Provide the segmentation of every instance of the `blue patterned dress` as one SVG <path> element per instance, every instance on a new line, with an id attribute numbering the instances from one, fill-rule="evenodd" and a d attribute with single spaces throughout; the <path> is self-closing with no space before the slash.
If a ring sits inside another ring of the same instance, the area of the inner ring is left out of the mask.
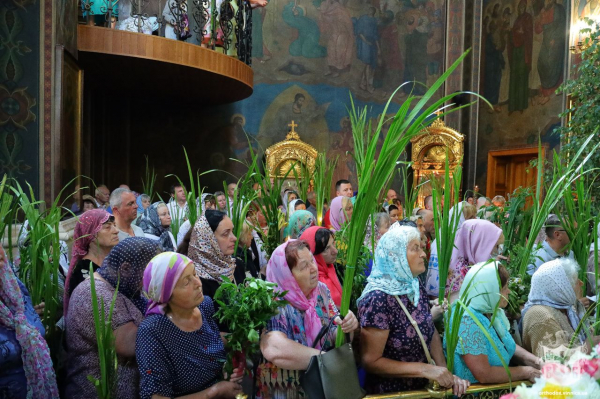
<path id="1" fill-rule="evenodd" d="M 390 331 L 383 353 L 383 357 L 397 361 L 427 363 L 427 359 L 418 335 L 394 296 L 375 290 L 367 294 L 358 304 L 359 320 L 362 328 L 369 327 Z M 420 378 L 389 378 L 367 373 L 366 388 L 368 394 L 377 394 L 420 389 L 426 386 L 428 380 Z M 420 284 L 420 296 L 416 306 L 413 305 L 406 295 L 399 296 L 412 318 L 416 321 L 429 349 L 435 329 L 431 314 L 426 292 L 424 286 Z"/>

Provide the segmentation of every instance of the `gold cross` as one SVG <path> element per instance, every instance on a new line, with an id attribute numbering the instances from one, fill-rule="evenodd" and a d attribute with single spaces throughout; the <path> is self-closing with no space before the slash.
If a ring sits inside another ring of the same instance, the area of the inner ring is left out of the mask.
<path id="1" fill-rule="evenodd" d="M 290 122 L 292 123 L 287 125 L 292 128 L 291 129 L 290 133 L 291 132 L 292 133 L 296 133 L 295 131 L 295 127 L 298 127 L 298 124 L 295 124 L 293 120 Z"/>

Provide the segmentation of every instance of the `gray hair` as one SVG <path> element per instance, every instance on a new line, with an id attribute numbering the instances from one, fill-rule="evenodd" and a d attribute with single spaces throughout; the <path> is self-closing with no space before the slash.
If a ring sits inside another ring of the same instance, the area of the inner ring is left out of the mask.
<path id="1" fill-rule="evenodd" d="M 106 185 L 102 184 L 97 186 L 95 192 L 95 196 L 98 196 L 101 192 L 102 194 L 101 188 L 106 188 L 108 191 L 108 187 Z"/>
<path id="2" fill-rule="evenodd" d="M 150 196 L 146 194 L 141 194 L 141 201 L 148 200 L 146 201 L 150 201 Z"/>
<path id="3" fill-rule="evenodd" d="M 416 224 L 417 220 L 421 220 L 423 219 L 422 215 L 417 215 L 415 216 L 411 216 L 409 217 L 410 221 L 415 222 Z"/>
<path id="4" fill-rule="evenodd" d="M 375 226 L 378 228 L 381 228 L 383 224 L 387 222 L 389 226 L 391 224 L 391 220 L 388 213 L 382 212 L 381 212 L 374 215 Z"/>
<path id="5" fill-rule="evenodd" d="M 123 188 L 117 188 L 111 193 L 109 202 L 112 209 L 113 208 L 119 208 L 122 204 L 122 195 L 126 193 L 133 193 L 131 190 Z"/>
<path id="6" fill-rule="evenodd" d="M 549 238 L 553 238 L 552 236 L 557 229 L 561 229 L 562 227 L 562 223 L 560 219 L 557 215 L 553 214 L 550 214 L 546 220 L 544 224 L 544 229 L 547 237 Z"/>
<path id="7" fill-rule="evenodd" d="M 567 258 L 559 258 L 553 261 L 557 263 L 562 267 L 574 290 L 576 290 L 579 277 L 580 266 L 573 259 Z"/>

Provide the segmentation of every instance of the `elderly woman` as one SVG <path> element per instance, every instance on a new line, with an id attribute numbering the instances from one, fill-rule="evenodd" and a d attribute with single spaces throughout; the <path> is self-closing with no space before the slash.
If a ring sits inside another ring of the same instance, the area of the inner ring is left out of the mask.
<path id="1" fill-rule="evenodd" d="M 339 231 L 346 223 L 350 221 L 353 211 L 353 204 L 351 198 L 343 196 L 338 196 L 332 200 L 330 209 L 330 213 L 329 217 L 331 225 L 331 230 L 335 232 Z"/>
<path id="2" fill-rule="evenodd" d="M 175 240 L 170 230 L 172 220 L 167 205 L 163 202 L 157 202 L 145 209 L 145 210 L 138 220 L 137 224 L 143 231 L 146 237 L 158 241 L 160 249 L 163 251 L 175 251 L 176 247 Z"/>
<path id="3" fill-rule="evenodd" d="M 523 347 L 540 357 L 544 357 L 544 348 L 557 347 L 563 344 L 568 347 L 585 312 L 584 308 L 578 300 L 582 295 L 582 281 L 578 279 L 579 267 L 574 260 L 566 258 L 560 258 L 543 264 L 532 276 L 530 293 L 522 313 L 522 327 Z M 589 347 L 586 342 L 586 329 L 585 326 L 575 338 L 575 346 L 582 346 L 584 351 L 589 352 Z"/>
<path id="4" fill-rule="evenodd" d="M 372 216 L 367 225 L 365 238 L 364 241 L 364 245 L 368 247 L 371 252 L 373 253 L 381 237 L 388 231 L 390 227 L 393 223 L 388 213 L 386 212 L 381 212 Z"/>
<path id="5" fill-rule="evenodd" d="M 306 230 L 316 224 L 315 218 L 311 212 L 304 210 L 297 210 L 291 215 L 288 225 L 288 229 L 289 237 L 294 239 L 298 239 Z"/>
<path id="6" fill-rule="evenodd" d="M 151 199 L 149 195 L 145 194 L 142 194 L 138 196 L 136 200 L 138 217 L 142 214 L 143 214 L 146 209 L 151 205 Z"/>
<path id="7" fill-rule="evenodd" d="M 504 371 L 503 363 L 508 366 L 512 362 L 522 366 L 509 367 L 512 380 L 528 380 L 532 382 L 541 375 L 539 369 L 541 365 L 540 359 L 518 346 L 512 337 L 510 331 L 510 324 L 504 313 L 504 309 L 508 303 L 508 296 L 510 292 L 508 288 L 509 273 L 499 262 L 485 261 L 471 267 L 465 278 L 460 291 L 460 296 L 463 303 L 468 304 L 469 312 L 465 311 L 461 320 L 458 334 L 460 338 L 454 353 L 454 368 L 456 375 L 473 383 L 504 383 L 509 381 L 509 375 Z M 482 325 L 491 338 L 492 343 L 487 339 L 484 331 L 479 327 L 478 323 Z M 456 303 L 452 306 L 461 306 Z"/>
<path id="8" fill-rule="evenodd" d="M 156 242 L 144 237 L 133 237 L 119 243 L 105 259 L 101 266 L 94 274 L 96 294 L 99 301 L 104 304 L 105 313 L 108 314 L 115 291 L 118 290 L 111 322 L 115 339 L 115 348 L 118 359 L 118 365 L 116 386 L 120 398 L 138 398 L 139 378 L 135 357 L 135 342 L 137 331 L 146 309 L 146 301 L 141 294 L 142 280 L 145 267 L 158 251 Z M 95 388 L 87 376 L 100 377 L 99 363 L 93 312 L 90 279 L 78 285 L 71 295 L 69 311 L 66 318 L 67 347 L 69 354 L 69 360 L 67 364 L 67 381 L 65 397 L 72 398 L 88 398 Z"/>
<path id="9" fill-rule="evenodd" d="M 450 301 L 453 302 L 458 296 L 461 286 L 466 275 L 472 265 L 495 258 L 499 255 L 499 248 L 504 242 L 504 237 L 501 229 L 487 220 L 475 219 L 465 220 L 456 235 L 447 279 L 446 292 L 450 294 Z"/>
<path id="10" fill-rule="evenodd" d="M 455 395 L 463 395 L 469 383 L 453 375 L 445 368 L 446 364 L 440 337 L 434 326 L 426 293 L 417 276 L 425 270 L 424 260 L 425 254 L 421 247 L 420 234 L 415 227 L 400 226 L 396 224 L 382 237 L 375 252 L 375 261 L 366 287 L 358 301 L 359 316 L 361 325 L 361 355 L 363 365 L 367 372 L 366 388 L 368 393 L 379 394 L 424 388 L 430 379 L 436 381 L 443 387 L 452 388 Z M 424 349 L 420 336 L 421 333 L 428 350 L 436 365 L 428 364 L 428 356 Z M 413 322 L 417 324 L 420 334 L 416 332 Z M 407 317 L 407 311 L 411 316 L 412 320 Z"/>
<path id="11" fill-rule="evenodd" d="M 333 319 L 340 325 L 344 333 L 350 333 L 358 328 L 358 323 L 353 313 L 349 312 L 342 321 L 326 285 L 319 281 L 318 267 L 310 250 L 309 244 L 302 240 L 289 240 L 274 251 L 267 266 L 267 280 L 276 283 L 281 290 L 288 291 L 284 298 L 290 303 L 268 322 L 266 332 L 263 336 L 260 343 L 262 353 L 267 362 L 262 364 L 259 369 L 259 397 L 285 398 L 292 399 L 303 397 L 304 393 L 299 385 L 299 371 L 307 369 L 311 357 L 333 347 L 336 334 L 336 326 L 332 324 L 329 331 L 321 342 L 313 342 L 321 329 Z"/>
<path id="12" fill-rule="evenodd" d="M 70 296 L 76 287 L 88 277 L 90 264 L 95 272 L 98 269 L 111 250 L 119 243 L 118 232 L 114 222 L 114 217 L 102 209 L 94 209 L 85 212 L 80 216 L 74 229 L 72 256 L 69 269 L 66 278 L 64 298 L 63 302 L 64 310 L 64 315 L 68 315 L 68 308 Z"/>
<path id="13" fill-rule="evenodd" d="M 155 399 L 179 397 L 187 395 L 205 398 L 234 398 L 240 391 L 241 370 L 236 370 L 229 381 L 220 381 L 223 377 L 222 369 L 226 354 L 219 330 L 213 317 L 215 312 L 211 298 L 203 295 L 201 282 L 197 275 L 193 262 L 185 256 L 172 252 L 165 252 L 151 259 L 144 273 L 143 282 L 143 290 L 149 301 L 145 319 L 138 329 L 135 350 L 140 376 L 140 399 Z"/>
<path id="14" fill-rule="evenodd" d="M 8 262 L 4 250 L 0 245 L 0 397 L 5 398 L 23 399 L 32 397 L 46 399 L 52 399 L 59 398 L 56 380 L 48 347 L 44 339 L 45 330 L 34 308 L 28 291 L 23 283 L 17 278 Z"/>
<path id="15" fill-rule="evenodd" d="M 301 235 L 300 239 L 306 241 L 309 245 L 310 250 L 314 257 L 318 267 L 319 281 L 325 284 L 328 288 L 335 305 L 339 308 L 342 296 L 342 287 L 338 278 L 334 265 L 337 258 L 338 251 L 335 245 L 335 240 L 332 232 L 323 227 L 315 226 L 309 228 Z"/>

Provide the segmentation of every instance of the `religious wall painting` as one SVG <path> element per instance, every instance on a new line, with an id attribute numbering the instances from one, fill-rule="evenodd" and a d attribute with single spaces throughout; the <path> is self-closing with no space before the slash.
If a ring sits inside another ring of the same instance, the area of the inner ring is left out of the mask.
<path id="1" fill-rule="evenodd" d="M 498 0 L 484 2 L 481 32 L 481 60 L 480 93 L 491 103 L 492 107 L 482 102 L 480 107 L 477 162 L 478 178 L 477 185 L 485 187 L 488 150 L 524 145 L 531 142 L 537 142 L 537 137 L 548 143 L 559 142 L 553 138 L 553 127 L 560 123 L 559 114 L 562 110 L 564 99 L 555 90 L 562 84 L 567 66 L 567 35 L 569 3 L 558 0 Z"/>
<path id="2" fill-rule="evenodd" d="M 310 93 L 305 89 L 295 84 L 280 93 L 267 108 L 261 121 L 257 139 L 262 148 L 266 148 L 272 144 L 285 138 L 290 129 L 290 121 L 294 120 L 298 125 L 296 130 L 302 139 L 322 152 L 329 146 L 329 130 L 325 116 L 329 103 L 318 104 Z"/>
<path id="3" fill-rule="evenodd" d="M 307 84 L 318 84 L 323 83 L 339 87 L 348 87 L 363 101 L 385 102 L 390 93 L 405 81 L 418 81 L 423 84 L 415 87 L 413 94 L 421 94 L 441 75 L 444 63 L 446 2 L 442 0 L 414 0 L 410 1 L 374 0 L 283 0 L 271 1 L 266 7 L 253 10 L 253 51 L 256 83 L 271 83 L 295 81 Z M 414 89 L 408 84 L 401 93 L 405 95 Z"/>

